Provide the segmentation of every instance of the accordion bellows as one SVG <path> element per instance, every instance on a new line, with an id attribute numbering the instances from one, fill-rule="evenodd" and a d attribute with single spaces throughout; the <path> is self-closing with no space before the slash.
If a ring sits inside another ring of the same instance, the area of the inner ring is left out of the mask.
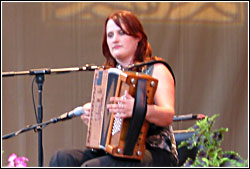
<path id="1" fill-rule="evenodd" d="M 125 94 L 125 90 L 126 91 L 135 98 L 136 106 L 144 99 L 140 97 L 136 97 L 138 94 L 139 83 L 142 83 L 142 93 L 145 93 L 145 99 L 146 104 L 153 104 L 154 100 L 154 95 L 158 84 L 158 80 L 148 75 L 142 73 L 121 71 L 121 70 L 114 68 L 108 69 L 99 69 L 95 70 L 94 75 L 92 91 L 91 106 L 91 110 L 89 123 L 88 127 L 87 134 L 86 146 L 90 148 L 97 149 L 103 149 L 108 153 L 114 156 L 118 157 L 134 159 L 143 159 L 146 146 L 145 144 L 148 128 L 148 122 L 143 119 L 142 124 L 136 137 L 135 144 L 131 144 L 131 143 L 126 146 L 126 142 L 130 142 L 134 134 L 130 133 L 132 122 L 135 113 L 140 113 L 134 106 L 134 110 L 132 118 L 127 118 L 123 119 L 114 117 L 114 112 L 109 112 L 105 105 L 109 104 L 110 97 L 114 96 L 121 97 Z M 129 146 L 129 149 L 125 148 Z"/>

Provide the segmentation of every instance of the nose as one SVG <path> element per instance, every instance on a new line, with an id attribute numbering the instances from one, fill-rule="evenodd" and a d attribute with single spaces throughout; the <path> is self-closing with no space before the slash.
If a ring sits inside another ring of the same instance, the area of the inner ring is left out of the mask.
<path id="1" fill-rule="evenodd" d="M 113 42 L 114 43 L 119 41 L 119 35 L 115 33 L 112 40 Z"/>

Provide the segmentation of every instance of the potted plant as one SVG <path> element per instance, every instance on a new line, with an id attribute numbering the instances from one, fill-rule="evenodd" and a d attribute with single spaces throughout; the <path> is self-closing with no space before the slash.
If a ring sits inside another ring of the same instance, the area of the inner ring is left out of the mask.
<path id="1" fill-rule="evenodd" d="M 219 114 L 216 114 L 211 117 L 210 118 L 206 117 L 202 120 L 197 121 L 195 125 L 188 129 L 195 131 L 194 135 L 186 140 L 181 142 L 178 148 L 185 146 L 189 149 L 191 149 L 198 146 L 198 150 L 195 159 L 188 158 L 184 164 L 182 165 L 185 167 L 230 167 L 242 167 L 247 166 L 247 160 L 245 160 L 237 153 L 233 151 L 222 151 L 222 149 L 220 146 L 224 138 L 224 132 L 228 132 L 228 128 L 223 128 L 217 129 L 212 131 L 211 129 L 213 125 L 215 122 L 215 118 L 219 116 Z"/>

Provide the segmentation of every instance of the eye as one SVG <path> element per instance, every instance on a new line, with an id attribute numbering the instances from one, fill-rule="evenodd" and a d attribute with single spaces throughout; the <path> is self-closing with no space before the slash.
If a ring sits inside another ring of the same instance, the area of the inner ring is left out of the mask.
<path id="1" fill-rule="evenodd" d="M 109 32 L 107 35 L 108 38 L 112 38 L 114 35 L 114 33 L 113 32 Z"/>
<path id="2" fill-rule="evenodd" d="M 119 33 L 120 35 L 124 35 L 126 33 L 122 30 L 120 30 Z"/>

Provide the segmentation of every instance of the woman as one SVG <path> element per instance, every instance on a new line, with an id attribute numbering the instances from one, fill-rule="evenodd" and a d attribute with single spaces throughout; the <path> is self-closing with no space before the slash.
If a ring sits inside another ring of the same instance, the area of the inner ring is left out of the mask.
<path id="1" fill-rule="evenodd" d="M 131 166 L 177 166 L 177 154 L 175 141 L 171 126 L 175 112 L 174 106 L 175 100 L 175 84 L 174 77 L 170 70 L 163 64 L 158 63 L 151 66 L 146 66 L 137 68 L 136 71 L 147 73 L 158 79 L 158 86 L 154 98 L 154 105 L 148 105 L 145 119 L 150 123 L 149 129 L 146 142 L 146 149 L 144 157 L 141 161 L 114 157 L 101 150 L 92 151 L 88 149 L 84 151 L 76 150 L 65 150 L 59 151 L 51 158 L 50 166 Z M 128 11 L 118 11 L 113 13 L 106 19 L 103 43 L 103 53 L 106 59 L 105 66 L 114 67 L 124 70 L 126 70 L 131 64 L 154 60 L 160 59 L 156 57 L 151 57 L 152 53 L 152 49 L 147 41 L 147 37 L 140 22 L 135 15 Z M 121 118 L 128 118 L 132 116 L 134 102 L 134 98 L 126 92 L 126 99 L 117 97 L 111 97 L 110 101 L 116 101 L 123 104 L 108 104 L 107 107 L 110 112 L 120 112 L 115 115 Z M 87 113 L 80 118 L 88 125 L 90 107 L 90 103 L 86 103 L 83 108 Z"/>

